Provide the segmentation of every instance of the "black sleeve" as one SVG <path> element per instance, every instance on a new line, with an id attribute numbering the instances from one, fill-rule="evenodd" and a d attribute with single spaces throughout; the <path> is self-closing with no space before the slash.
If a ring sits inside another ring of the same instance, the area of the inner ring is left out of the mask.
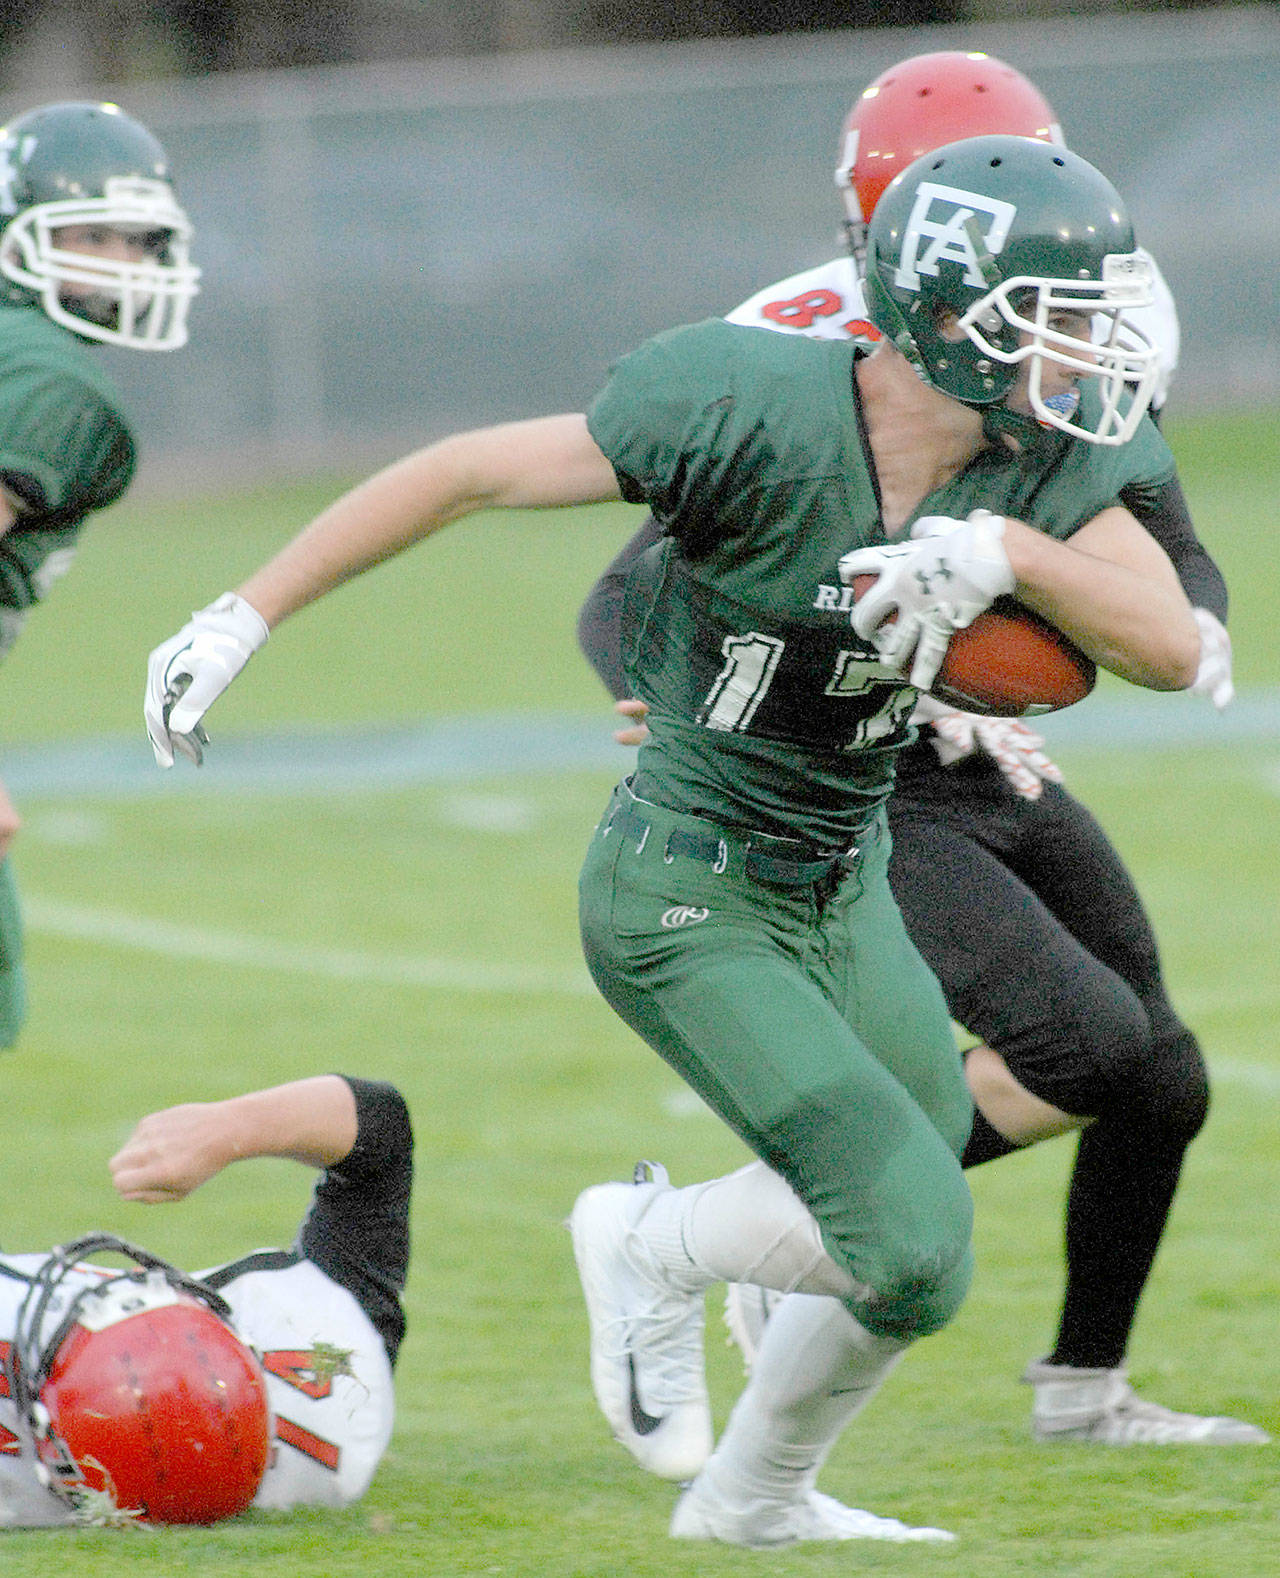
<path id="1" fill-rule="evenodd" d="M 577 634 L 581 650 L 615 700 L 627 698 L 630 693 L 624 673 L 621 652 L 621 617 L 627 576 L 634 562 L 662 537 L 662 529 L 651 514 L 607 567 L 588 595 L 579 612 Z"/>
<path id="2" fill-rule="evenodd" d="M 413 1171 L 413 1134 L 407 1106 L 395 1086 L 342 1075 L 354 1093 L 357 1111 L 357 1140 L 347 1158 L 323 1172 L 297 1240 L 297 1249 L 357 1299 L 381 1335 L 393 1365 L 406 1327 L 400 1297 L 408 1273 L 410 1201 Z"/>
<path id="3" fill-rule="evenodd" d="M 1174 476 L 1161 484 L 1135 485 L 1121 491 L 1120 500 L 1168 554 L 1188 598 L 1194 607 L 1205 608 L 1225 624 L 1228 600 L 1225 581 L 1217 565 L 1196 535 L 1178 477 Z"/>

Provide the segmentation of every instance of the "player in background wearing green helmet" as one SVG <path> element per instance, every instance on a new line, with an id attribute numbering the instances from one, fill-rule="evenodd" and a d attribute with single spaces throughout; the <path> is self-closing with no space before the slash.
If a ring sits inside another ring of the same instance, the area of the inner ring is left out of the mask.
<path id="1" fill-rule="evenodd" d="M 135 443 L 114 387 L 87 341 L 154 351 L 174 350 L 186 342 L 186 316 L 200 273 L 188 260 L 191 225 L 175 198 L 163 148 L 144 127 L 111 104 L 63 101 L 31 110 L 0 128 L 0 657 L 12 646 L 29 611 L 68 567 L 86 517 L 121 497 L 135 468 Z M 21 918 L 7 851 L 19 819 L 0 784 L 0 1046 L 12 1046 L 26 1017 Z"/>

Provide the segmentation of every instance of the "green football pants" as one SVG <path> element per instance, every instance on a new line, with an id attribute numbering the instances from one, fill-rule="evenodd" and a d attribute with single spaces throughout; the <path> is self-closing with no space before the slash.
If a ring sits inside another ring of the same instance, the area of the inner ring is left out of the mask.
<path id="1" fill-rule="evenodd" d="M 23 933 L 16 886 L 10 860 L 0 860 L 0 1050 L 12 1046 L 21 1030 L 26 1014 L 26 989 L 23 962 Z"/>
<path id="2" fill-rule="evenodd" d="M 957 1159 L 969 1135 L 972 1109 L 942 992 L 907 936 L 886 876 L 890 842 L 882 816 L 870 830 L 853 868 L 833 888 L 819 881 L 792 885 L 758 878 L 759 850 L 786 851 L 786 844 L 740 836 L 638 799 L 621 784 L 596 832 L 580 875 L 580 916 L 586 962 L 607 1001 L 763 1160 L 787 1180 L 815 1217 L 830 1255 L 874 1294 L 848 1306 L 870 1331 L 910 1338 L 938 1330 L 955 1315 L 971 1278 L 971 1198 Z"/>

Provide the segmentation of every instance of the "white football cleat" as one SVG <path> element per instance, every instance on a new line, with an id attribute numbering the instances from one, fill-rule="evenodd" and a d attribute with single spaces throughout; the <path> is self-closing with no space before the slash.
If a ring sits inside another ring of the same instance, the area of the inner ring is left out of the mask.
<path id="1" fill-rule="evenodd" d="M 939 1528 L 910 1526 L 896 1519 L 882 1517 L 845 1505 L 813 1489 L 804 1493 L 795 1502 L 758 1498 L 739 1505 L 723 1500 L 708 1482 L 707 1475 L 700 1475 L 678 1500 L 671 1519 L 670 1533 L 673 1538 L 713 1540 L 754 1549 L 774 1548 L 804 1542 L 866 1540 L 898 1542 L 953 1542 L 955 1535 Z"/>
<path id="2" fill-rule="evenodd" d="M 665 1170 L 656 1164 L 639 1163 L 635 1184 L 609 1183 L 588 1188 L 579 1197 L 568 1220 L 591 1328 L 590 1367 L 594 1395 L 616 1439 L 651 1473 L 675 1481 L 691 1481 L 701 1470 L 713 1446 L 712 1418 L 705 1379 L 703 1347 L 704 1297 L 672 1286 L 661 1274 L 638 1229 L 656 1194 L 671 1189 Z"/>
<path id="3" fill-rule="evenodd" d="M 723 1317 L 731 1342 L 739 1348 L 743 1358 L 744 1371 L 749 1377 L 769 1318 L 780 1301 L 785 1295 L 781 1292 L 751 1284 L 731 1283 L 726 1287 Z"/>
<path id="4" fill-rule="evenodd" d="M 1079 1368 L 1040 1361 L 1030 1364 L 1021 1379 L 1034 1387 L 1032 1434 L 1038 1441 L 1084 1441 L 1115 1445 L 1205 1444 L 1210 1445 L 1264 1444 L 1272 1438 L 1264 1430 L 1248 1422 L 1224 1416 L 1204 1416 L 1179 1412 L 1140 1398 L 1129 1385 L 1126 1368 L 1104 1369 Z"/>

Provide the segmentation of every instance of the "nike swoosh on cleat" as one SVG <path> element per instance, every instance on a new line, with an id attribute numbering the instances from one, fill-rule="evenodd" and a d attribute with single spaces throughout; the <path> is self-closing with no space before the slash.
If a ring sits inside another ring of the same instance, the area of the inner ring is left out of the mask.
<path id="1" fill-rule="evenodd" d="M 630 1415 L 633 1427 L 637 1434 L 644 1436 L 651 1434 L 663 1424 L 664 1420 L 662 1416 L 655 1417 L 644 1410 L 640 1402 L 636 1384 L 634 1355 L 628 1355 Z"/>

